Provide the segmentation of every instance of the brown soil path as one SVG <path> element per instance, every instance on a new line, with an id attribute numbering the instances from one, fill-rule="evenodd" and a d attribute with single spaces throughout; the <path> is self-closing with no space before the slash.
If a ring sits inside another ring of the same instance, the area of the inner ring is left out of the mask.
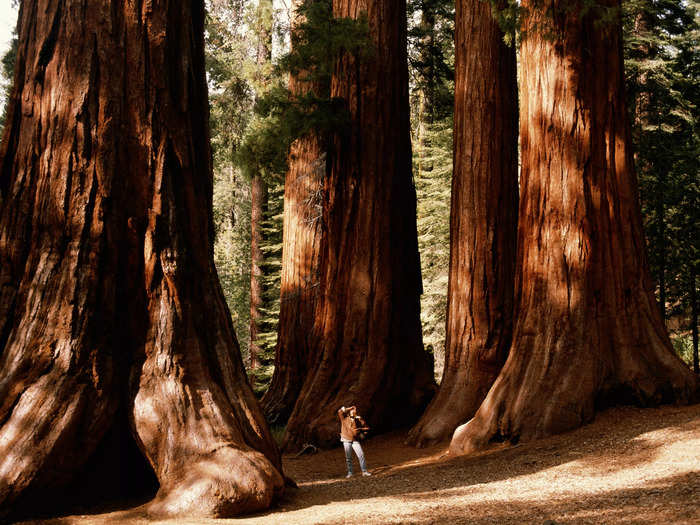
<path id="1" fill-rule="evenodd" d="M 377 437 L 365 443 L 365 451 L 374 477 L 344 479 L 344 458 L 341 448 L 295 459 L 286 456 L 285 469 L 300 484 L 298 489 L 289 491 L 277 507 L 263 514 L 232 520 L 173 520 L 165 522 L 147 520 L 138 509 L 91 516 L 73 516 L 42 522 L 59 525 L 103 525 L 120 523 L 167 524 L 384 524 L 389 523 L 446 524 L 622 524 L 700 524 L 700 404 L 688 407 L 665 407 L 654 409 L 616 408 L 599 415 L 593 424 L 563 435 L 470 457 L 452 458 L 444 456 L 444 446 L 418 450 L 403 445 L 401 434 Z"/>

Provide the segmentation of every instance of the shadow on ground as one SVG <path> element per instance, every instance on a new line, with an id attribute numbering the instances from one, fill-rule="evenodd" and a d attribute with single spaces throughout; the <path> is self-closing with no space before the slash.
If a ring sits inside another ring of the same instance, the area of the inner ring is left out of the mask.
<path id="1" fill-rule="evenodd" d="M 700 514 L 700 464 L 697 460 L 697 446 L 700 441 L 700 404 L 688 407 L 667 407 L 648 409 L 625 407 L 612 409 L 600 414 L 592 424 L 562 435 L 467 457 L 444 457 L 445 444 L 422 450 L 403 445 L 404 433 L 381 436 L 366 442 L 365 449 L 374 477 L 344 479 L 344 454 L 340 448 L 298 458 L 285 456 L 285 471 L 299 483 L 299 489 L 290 489 L 277 504 L 266 512 L 223 522 L 280 523 L 537 523 L 541 525 L 549 520 L 559 523 L 696 523 Z M 74 516 L 48 522 L 65 524 L 147 522 L 148 517 L 136 509 L 97 516 Z M 223 523 L 219 520 L 177 520 L 175 523 Z"/>

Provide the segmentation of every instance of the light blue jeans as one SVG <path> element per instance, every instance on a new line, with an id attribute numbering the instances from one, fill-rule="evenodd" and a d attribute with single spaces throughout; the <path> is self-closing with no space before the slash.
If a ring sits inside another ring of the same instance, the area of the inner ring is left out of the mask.
<path id="1" fill-rule="evenodd" d="M 362 472 L 366 472 L 367 470 L 364 453 L 362 448 L 360 442 L 356 441 L 350 441 L 341 439 L 344 447 L 347 469 L 349 474 L 353 474 L 352 450 L 353 452 L 353 449 L 359 461 Z"/>

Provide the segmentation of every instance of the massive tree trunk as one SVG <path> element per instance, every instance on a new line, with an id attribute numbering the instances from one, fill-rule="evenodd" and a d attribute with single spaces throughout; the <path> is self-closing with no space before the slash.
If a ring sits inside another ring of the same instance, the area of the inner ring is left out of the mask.
<path id="1" fill-rule="evenodd" d="M 525 20 L 526 35 L 521 48 L 523 107 L 521 126 L 522 162 L 516 286 L 517 317 L 510 352 L 504 368 L 473 419 L 456 430 L 449 449 L 454 453 L 466 453 L 497 441 L 515 442 L 566 431 L 592 420 L 596 409 L 611 403 L 634 402 L 644 405 L 692 399 L 698 387 L 692 373 L 674 354 L 653 294 L 646 258 L 624 98 L 620 23 L 597 20 L 597 8 L 582 16 L 579 5 L 556 1 L 547 12 L 539 2 L 523 3 L 529 14 Z M 611 0 L 604 5 L 619 9 L 619 2 Z"/>
<path id="2" fill-rule="evenodd" d="M 222 516 L 268 507 L 283 484 L 279 454 L 250 389 L 212 259 L 212 182 L 203 45 L 203 2 L 108 3 L 86 0 L 25 0 L 20 8 L 19 48 L 10 113 L 0 153 L 0 414 L 0 510 L 53 504 L 46 496 L 90 466 L 86 463 L 112 425 L 111 435 L 135 441 L 157 475 L 160 488 L 149 508 L 153 513 Z"/>
<path id="3" fill-rule="evenodd" d="M 419 422 L 410 432 L 408 441 L 419 446 L 449 438 L 456 427 L 474 415 L 505 361 L 511 340 L 515 262 L 517 207 L 517 94 L 515 49 L 504 44 L 503 35 L 491 13 L 490 3 L 477 0 L 461 0 L 456 3 L 455 37 L 455 80 L 454 167 L 452 183 L 450 258 L 446 335 L 445 369 L 439 391 Z"/>
<path id="4" fill-rule="evenodd" d="M 404 0 L 334 0 L 335 16 L 356 18 L 365 10 L 375 48 L 371 57 L 362 62 L 347 54 L 340 60 L 333 75 L 331 95 L 347 100 L 351 121 L 345 133 L 336 137 L 328 176 L 324 184 L 323 233 L 320 260 L 320 293 L 312 339 L 318 346 L 314 368 L 306 380 L 287 427 L 286 446 L 293 446 L 309 441 L 328 446 L 338 440 L 337 409 L 342 405 L 354 404 L 372 427 L 379 431 L 414 422 L 425 407 L 434 391 L 431 362 L 422 345 L 419 305 L 421 282 L 416 226 L 416 196 L 412 182 L 407 73 L 405 5 Z"/>
<path id="5" fill-rule="evenodd" d="M 313 347 L 311 339 L 319 281 L 318 269 L 321 228 L 322 182 L 326 172 L 326 159 L 320 139 L 315 133 L 297 139 L 291 146 L 289 158 L 289 168 L 285 179 L 280 310 L 274 372 L 270 386 L 261 401 L 268 421 L 279 422 L 287 421 L 300 393 L 302 385 L 313 364 Z M 289 83 L 290 92 L 301 95 L 311 88 L 309 83 L 292 76 Z"/>

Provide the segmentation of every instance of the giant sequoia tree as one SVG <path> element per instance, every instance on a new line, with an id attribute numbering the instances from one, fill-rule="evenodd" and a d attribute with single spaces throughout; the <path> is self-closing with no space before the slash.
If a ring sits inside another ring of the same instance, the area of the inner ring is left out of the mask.
<path id="1" fill-rule="evenodd" d="M 454 169 L 453 173 L 450 230 L 450 268 L 448 292 L 445 368 L 439 391 L 419 422 L 409 435 L 409 442 L 422 445 L 450 437 L 455 428 L 475 413 L 505 362 L 511 340 L 515 257 L 517 207 L 517 99 L 515 49 L 504 44 L 503 35 L 491 13 L 490 3 L 477 0 L 461 0 L 456 3 L 455 50 Z"/>
<path id="2" fill-rule="evenodd" d="M 319 135 L 312 132 L 294 141 L 290 148 L 289 167 L 285 178 L 284 199 L 282 261 L 280 292 L 280 310 L 274 372 L 270 386 L 261 401 L 269 421 L 286 421 L 294 407 L 303 383 L 313 364 L 311 337 L 318 286 L 318 267 L 321 219 L 320 214 L 322 183 L 326 170 L 325 156 Z M 311 88 L 311 84 L 293 75 L 289 82 L 289 90 L 296 95 L 302 95 Z"/>
<path id="3" fill-rule="evenodd" d="M 408 98 L 405 4 L 404 0 L 334 0 L 333 7 L 334 16 L 356 18 L 366 13 L 373 45 L 370 56 L 362 60 L 348 52 L 338 61 L 332 80 L 331 95 L 346 100 L 350 118 L 349 127 L 334 138 L 329 174 L 324 181 L 324 200 L 320 262 L 319 304 L 316 309 L 313 339 L 316 345 L 314 366 L 307 377 L 287 427 L 286 444 L 290 446 L 308 441 L 326 444 L 336 441 L 338 436 L 336 411 L 342 404 L 355 404 L 373 427 L 380 430 L 415 421 L 426 405 L 434 389 L 431 363 L 422 346 L 419 307 L 421 280 L 417 245 L 415 190 L 412 183 Z"/>
<path id="4" fill-rule="evenodd" d="M 518 310 L 511 349 L 504 368 L 473 419 L 455 431 L 450 449 L 459 454 L 484 447 L 492 441 L 517 441 L 565 431 L 591 420 L 597 407 L 610 403 L 632 401 L 642 404 L 689 400 L 697 390 L 694 374 L 674 355 L 652 292 L 644 248 L 637 191 L 625 106 L 618 1 L 610 0 L 584 12 L 582 3 L 525 1 L 524 37 L 521 50 L 523 103 L 521 123 L 522 163 L 516 282 L 516 303 Z"/>
<path id="5" fill-rule="evenodd" d="M 111 426 L 136 443 L 158 477 L 160 488 L 149 508 L 156 513 L 222 516 L 266 507 L 283 485 L 279 455 L 248 384 L 212 259 L 212 183 L 203 46 L 204 3 L 167 1 L 110 3 L 87 0 L 25 0 L 20 11 L 16 80 L 0 155 L 0 505 L 4 511 L 21 504 L 36 507 L 46 490 L 66 483 L 85 465 Z"/>

